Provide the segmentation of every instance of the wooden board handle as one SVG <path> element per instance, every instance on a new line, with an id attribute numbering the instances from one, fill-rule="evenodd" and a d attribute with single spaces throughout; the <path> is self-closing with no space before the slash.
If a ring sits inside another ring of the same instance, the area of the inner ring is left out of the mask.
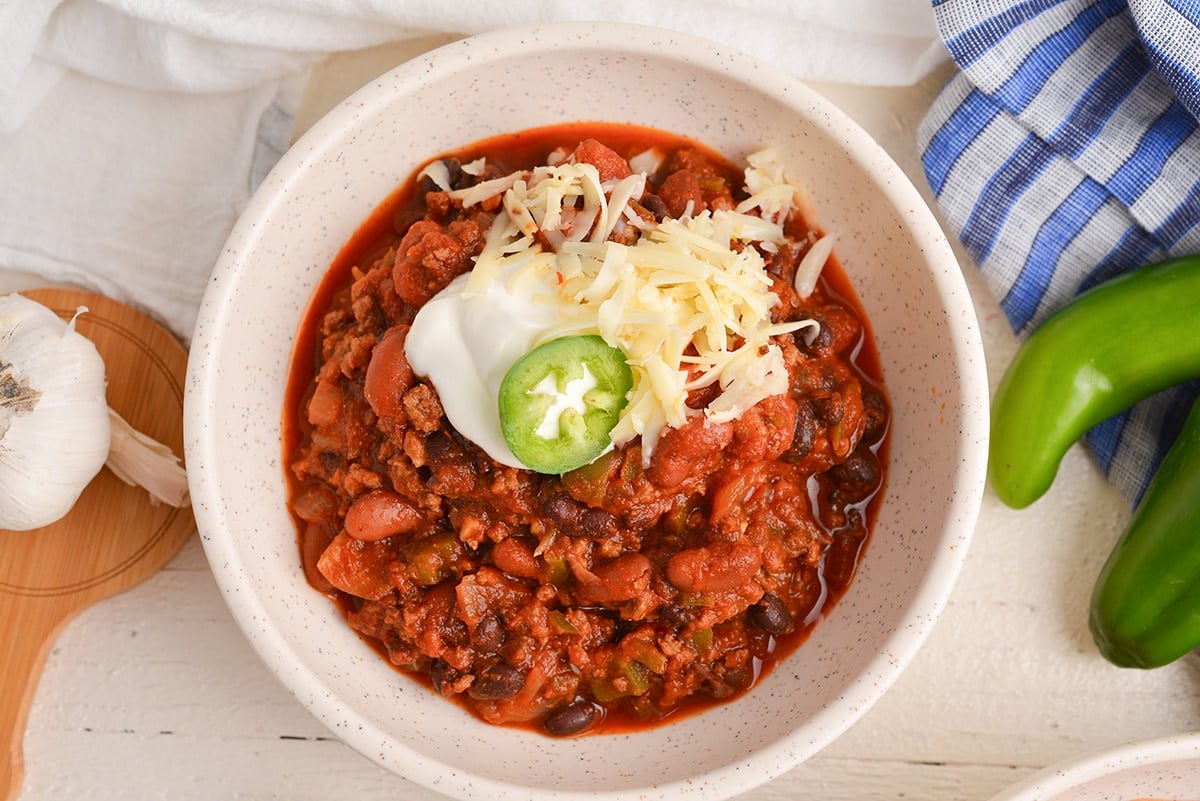
<path id="1" fill-rule="evenodd" d="M 7 630 L 20 635 L 6 638 L 0 651 L 0 677 L 4 678 L 0 690 L 0 799 L 10 801 L 19 795 L 23 778 L 23 739 L 25 724 L 41 672 L 55 635 L 74 611 L 65 599 L 0 594 L 0 618 Z"/>

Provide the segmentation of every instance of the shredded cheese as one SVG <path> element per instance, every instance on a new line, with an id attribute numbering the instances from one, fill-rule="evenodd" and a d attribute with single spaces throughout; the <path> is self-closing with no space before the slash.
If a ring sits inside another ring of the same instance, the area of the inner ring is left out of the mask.
<path id="1" fill-rule="evenodd" d="M 501 195 L 503 213 L 498 214 L 463 289 L 464 295 L 480 295 L 497 284 L 558 308 L 560 322 L 545 331 L 540 342 L 572 334 L 594 332 L 625 353 L 635 377 L 630 399 L 611 439 L 619 446 L 640 436 L 647 460 L 664 428 L 679 426 L 698 413 L 714 423 L 735 419 L 763 398 L 787 391 L 788 377 L 781 352 L 771 336 L 818 326 L 813 320 L 771 324 L 771 309 L 778 304 L 759 249 L 772 253 L 785 241 L 782 223 L 803 192 L 798 185 L 788 181 L 776 154 L 766 149 L 749 157 L 746 175 L 748 198 L 733 210 L 706 211 L 656 223 L 639 215 L 631 204 L 644 194 L 647 177 L 641 172 L 603 186 L 594 165 L 567 161 L 483 182 L 449 194 L 467 206 Z M 702 411 L 689 408 L 685 402 L 690 391 L 717 383 L 722 393 Z M 632 245 L 609 239 L 619 225 L 636 225 L 641 234 Z M 436 183 L 443 171 L 431 166 L 425 170 Z"/>

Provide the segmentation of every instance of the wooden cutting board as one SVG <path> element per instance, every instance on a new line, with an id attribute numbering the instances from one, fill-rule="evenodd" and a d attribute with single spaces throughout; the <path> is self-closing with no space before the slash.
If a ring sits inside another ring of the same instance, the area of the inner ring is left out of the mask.
<path id="1" fill-rule="evenodd" d="M 131 587 L 161 569 L 196 530 L 191 510 L 153 504 L 143 488 L 126 485 L 106 468 L 95 477 L 66 518 L 44 528 L 23 532 L 0 531 L 0 799 L 15 798 L 20 790 L 23 773 L 22 741 L 29 708 L 50 646 L 61 627 L 86 606 Z M 44 289 L 23 292 L 68 320 L 80 305 L 89 309 L 77 319 L 76 330 L 93 341 L 106 363 L 108 404 L 135 428 L 170 447 L 183 458 L 183 394 L 187 357 L 185 349 L 169 332 L 136 310 L 102 296 L 76 290 Z"/>

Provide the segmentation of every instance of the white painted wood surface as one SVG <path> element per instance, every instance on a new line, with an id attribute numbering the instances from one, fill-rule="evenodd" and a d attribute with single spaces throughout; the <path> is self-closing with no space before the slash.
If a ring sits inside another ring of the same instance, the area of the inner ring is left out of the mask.
<path id="1" fill-rule="evenodd" d="M 1200 662 L 1193 657 L 1154 672 L 1123 672 L 1100 660 L 1085 629 L 1087 600 L 1095 575 L 1129 515 L 1080 447 L 1074 448 L 1049 495 L 1021 513 L 1004 508 L 989 491 L 962 578 L 931 638 L 899 682 L 856 726 L 813 760 L 742 797 L 744 801 L 804 800 L 823 801 L 982 801 L 1051 762 L 1136 739 L 1200 729 Z M 266 670 L 234 625 L 211 576 L 197 537 L 165 570 L 137 588 L 85 611 L 63 631 L 50 654 L 29 715 L 21 801 L 168 799 L 176 801 L 239 799 L 434 801 L 442 797 L 387 773 L 331 737 Z M 914 141 L 916 124 L 948 74 L 944 71 L 919 85 L 901 90 L 822 85 L 817 87 L 875 136 L 921 188 L 925 188 Z M 315 73 L 301 110 L 302 128 L 357 86 L 437 40 L 426 40 L 334 58 Z M 1016 347 L 1007 325 L 960 248 L 959 256 L 977 303 L 993 386 Z"/>

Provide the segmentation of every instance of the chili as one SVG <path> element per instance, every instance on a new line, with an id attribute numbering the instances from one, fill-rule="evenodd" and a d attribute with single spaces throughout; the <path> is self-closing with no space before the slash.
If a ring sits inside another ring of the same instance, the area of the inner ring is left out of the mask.
<path id="1" fill-rule="evenodd" d="M 816 319 L 818 330 L 776 335 L 788 373 L 788 392 L 763 400 L 736 419 L 707 426 L 702 414 L 664 433 L 646 460 L 637 439 L 559 476 L 501 465 L 448 424 L 436 390 L 406 364 L 403 343 L 419 306 L 470 266 L 495 208 L 464 209 L 428 181 L 413 179 L 374 214 L 332 265 L 304 323 L 293 364 L 285 431 L 300 560 L 312 586 L 338 602 L 349 624 L 398 667 L 492 724 L 535 727 L 556 737 L 647 725 L 738 696 L 799 644 L 848 587 L 868 537 L 884 483 L 890 411 L 868 324 L 834 258 L 811 295 L 801 299 L 792 286 L 796 266 L 820 235 L 797 212 L 785 222 L 786 245 L 766 254 L 778 320 Z M 603 174 L 621 174 L 635 155 L 653 149 L 663 155 L 638 206 L 658 219 L 676 210 L 731 208 L 743 195 L 740 170 L 697 142 L 633 126 L 582 124 L 541 129 L 483 142 L 444 157 L 454 189 L 566 155 L 589 161 Z M 687 399 L 699 409 L 715 390 L 705 386 Z M 487 170 L 461 169 L 486 154 Z"/>

